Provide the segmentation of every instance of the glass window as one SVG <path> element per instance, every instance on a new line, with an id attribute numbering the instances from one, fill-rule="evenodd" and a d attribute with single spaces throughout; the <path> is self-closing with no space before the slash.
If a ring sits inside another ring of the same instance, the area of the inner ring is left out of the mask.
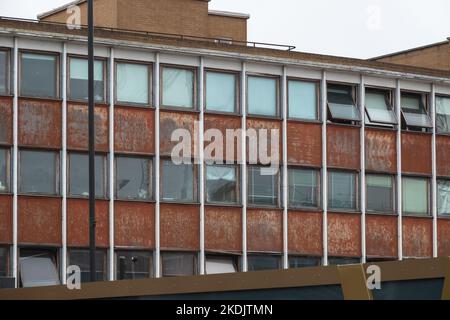
<path id="1" fill-rule="evenodd" d="M 69 195 L 72 196 L 89 197 L 89 157 L 87 154 L 71 153 L 69 156 Z M 106 172 L 105 168 L 106 162 L 106 156 L 102 155 L 95 155 L 95 193 L 97 198 L 106 198 Z"/>
<path id="2" fill-rule="evenodd" d="M 206 109 L 211 111 L 226 112 L 232 113 L 237 111 L 236 105 L 237 103 L 237 79 L 236 74 L 228 73 L 223 73 L 208 71 L 206 74 Z"/>
<path id="3" fill-rule="evenodd" d="M 120 157 L 116 157 L 116 198 L 122 200 L 150 200 L 152 197 L 152 181 L 151 177 L 152 167 L 152 161 L 146 158 L 130 157 L 118 156 Z"/>
<path id="4" fill-rule="evenodd" d="M 70 58 L 69 75 L 70 73 L 69 82 L 69 89 L 68 87 L 69 98 L 73 100 L 88 100 L 88 60 L 83 58 Z M 104 70 L 104 62 L 101 60 L 95 60 L 94 65 L 94 93 L 95 101 L 105 101 L 105 93 Z"/>
<path id="5" fill-rule="evenodd" d="M 190 164 L 183 164 L 177 165 L 170 161 L 163 161 L 162 174 L 162 197 L 163 201 L 195 202 L 196 198 L 196 193 L 194 189 L 196 184 L 194 177 L 194 165 Z"/>
<path id="6" fill-rule="evenodd" d="M 299 81 L 293 80 L 288 81 L 288 103 L 289 117 L 291 118 L 311 120 L 318 120 L 318 108 L 317 83 L 311 82 Z"/>
<path id="7" fill-rule="evenodd" d="M 438 183 L 438 214 L 442 216 L 446 216 L 446 217 L 450 216 L 450 180 L 439 180 Z"/>
<path id="8" fill-rule="evenodd" d="M 163 87 L 162 94 L 162 105 L 167 107 L 194 108 L 195 86 L 195 74 L 193 70 L 177 68 L 163 67 L 162 74 L 162 83 Z"/>
<path id="9" fill-rule="evenodd" d="M 357 174 L 350 172 L 341 172 L 337 171 L 335 172 L 331 171 L 328 178 L 329 180 L 328 190 L 329 196 L 329 205 L 330 209 L 345 210 L 357 210 L 357 180 L 356 182 Z"/>
<path id="10" fill-rule="evenodd" d="M 425 97 L 421 94 L 407 93 L 402 93 L 401 99 L 402 113 L 405 120 L 407 126 L 416 127 L 433 128 L 431 120 L 427 112 L 425 103 L 424 102 Z"/>
<path id="11" fill-rule="evenodd" d="M 57 55 L 49 55 L 29 53 L 22 53 L 21 58 L 21 73 L 20 94 L 23 96 L 47 98 L 57 98 Z"/>
<path id="12" fill-rule="evenodd" d="M 20 193 L 31 193 L 55 195 L 59 193 L 59 183 L 57 180 L 59 168 L 58 157 L 58 153 L 49 151 L 42 151 L 20 150 L 19 175 L 19 187 Z"/>
<path id="13" fill-rule="evenodd" d="M 121 63 L 117 63 L 116 68 L 116 86 L 117 84 L 116 93 L 116 100 L 120 103 L 138 104 L 149 105 L 149 90 L 150 86 L 149 79 L 149 65 L 143 64 Z"/>
<path id="14" fill-rule="evenodd" d="M 383 91 L 379 90 L 368 89 L 366 90 L 365 99 L 366 110 L 369 120 L 369 124 L 390 124 L 394 125 L 397 124 L 397 120 L 391 104 L 390 92 Z"/>
<path id="15" fill-rule="evenodd" d="M 410 214 L 429 215 L 429 184 L 428 179 L 424 178 L 403 177 L 403 212 L 406 214 Z"/>
<path id="16" fill-rule="evenodd" d="M 249 166 L 248 171 L 248 203 L 251 205 L 259 205 L 278 206 L 279 188 L 279 178 L 278 174 L 270 174 L 269 172 L 265 173 L 264 167 Z"/>
<path id="17" fill-rule="evenodd" d="M 238 195 L 237 170 L 235 166 L 226 166 L 212 165 L 206 167 L 206 201 L 209 203 L 223 203 L 236 204 L 238 201 Z"/>
<path id="18" fill-rule="evenodd" d="M 197 273 L 197 254 L 193 253 L 162 253 L 162 273 L 163 277 L 191 276 L 196 275 Z"/>
<path id="19" fill-rule="evenodd" d="M 207 275 L 218 274 L 222 274 L 233 273 L 237 272 L 237 267 L 236 260 L 234 257 L 218 256 L 207 256 L 205 262 L 205 270 Z"/>
<path id="20" fill-rule="evenodd" d="M 87 249 L 68 249 L 68 264 L 72 266 L 76 266 L 80 267 L 81 271 L 81 282 L 83 283 L 90 282 L 90 251 Z M 96 250 L 96 260 L 95 262 L 96 266 L 96 281 L 106 281 L 106 252 L 102 250 Z"/>
<path id="21" fill-rule="evenodd" d="M 328 264 L 331 266 L 344 265 L 359 264 L 361 263 L 361 259 L 360 258 L 356 258 L 338 257 L 329 257 L 328 260 Z"/>
<path id="22" fill-rule="evenodd" d="M 342 85 L 328 84 L 327 88 L 328 106 L 331 116 L 335 120 L 361 121 L 360 114 L 358 109 L 355 103 L 353 94 L 354 88 L 351 86 Z"/>
<path id="23" fill-rule="evenodd" d="M 281 257 L 279 256 L 265 255 L 250 255 L 252 254 L 248 255 L 248 271 L 255 271 L 272 270 L 276 270 L 281 268 Z"/>
<path id="24" fill-rule="evenodd" d="M 6 149 L 0 149 L 0 193 L 4 193 L 9 191 L 9 170 L 9 151 Z"/>
<path id="25" fill-rule="evenodd" d="M 446 97 L 436 97 L 436 121 L 437 131 L 438 133 L 442 133 L 449 134 L 450 132 L 450 98 Z"/>
<path id="26" fill-rule="evenodd" d="M 3 277 L 7 277 L 9 274 L 9 251 L 8 249 L 4 247 L 0 247 L 0 278 Z"/>
<path id="27" fill-rule="evenodd" d="M 247 96 L 248 102 L 248 114 L 255 115 L 272 116 L 276 116 L 278 113 L 278 79 L 265 77 L 249 76 L 248 79 L 248 89 Z"/>
<path id="28" fill-rule="evenodd" d="M 8 65 L 9 67 L 8 60 L 8 52 L 4 51 L 0 51 L 0 94 L 7 94 L 8 92 L 8 87 L 9 71 Z"/>
<path id="29" fill-rule="evenodd" d="M 289 206 L 294 208 L 299 207 L 318 208 L 319 204 L 318 172 L 315 170 L 302 169 L 298 169 L 290 168 L 289 171 Z"/>
<path id="30" fill-rule="evenodd" d="M 52 286 L 60 285 L 60 280 L 56 265 L 56 255 L 53 251 L 39 250 L 29 250 L 21 249 L 19 262 L 20 280 L 21 286 L 24 288 Z"/>
<path id="31" fill-rule="evenodd" d="M 301 268 L 310 267 L 316 267 L 321 265 L 321 258 L 319 257 L 296 256 L 289 256 L 289 265 L 291 269 Z"/>
<path id="32" fill-rule="evenodd" d="M 366 176 L 367 194 L 367 210 L 372 212 L 393 213 L 394 211 L 394 184 L 392 176 L 382 175 L 370 175 L 370 174 Z"/>
<path id="33" fill-rule="evenodd" d="M 137 251 L 116 251 L 117 263 L 117 280 L 125 280 L 132 279 L 130 280 L 143 279 L 150 278 L 153 274 L 153 256 L 152 252 Z"/>

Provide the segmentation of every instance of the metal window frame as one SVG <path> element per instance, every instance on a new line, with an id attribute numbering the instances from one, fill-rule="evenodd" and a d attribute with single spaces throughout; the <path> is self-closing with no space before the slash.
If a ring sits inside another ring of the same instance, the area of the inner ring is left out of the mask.
<path id="1" fill-rule="evenodd" d="M 396 215 L 397 213 L 398 200 L 396 196 L 397 183 L 396 176 L 393 174 L 382 173 L 378 172 L 374 172 L 366 171 L 366 182 L 365 186 L 366 192 L 366 211 L 368 214 L 381 215 Z M 371 210 L 368 205 L 369 196 L 367 178 L 369 176 L 377 176 L 388 177 L 391 179 L 392 185 L 391 191 L 392 195 L 392 202 L 393 210 L 388 212 L 384 211 Z"/>
<path id="2" fill-rule="evenodd" d="M 235 206 L 240 206 L 242 202 L 241 197 L 240 191 L 241 189 L 240 185 L 241 175 L 240 169 L 238 164 L 234 163 L 236 164 L 214 164 L 210 165 L 206 164 L 204 166 L 204 188 L 205 192 L 204 197 L 204 203 L 207 205 L 214 205 Z M 235 180 L 234 182 L 235 184 L 236 202 L 230 203 L 231 202 L 209 201 L 207 200 L 208 186 L 207 171 L 208 167 L 224 167 L 233 168 L 235 172 Z"/>
<path id="3" fill-rule="evenodd" d="M 51 259 L 54 264 L 58 274 L 59 277 L 61 272 L 58 272 L 60 269 L 61 263 L 60 248 L 42 245 L 31 246 L 19 246 L 17 249 L 17 277 L 16 279 L 17 287 L 22 287 L 21 282 L 20 266 L 21 252 L 24 251 L 33 251 L 40 252 L 44 254 L 50 254 Z M 62 284 L 62 279 L 59 279 L 61 282 Z"/>
<path id="4" fill-rule="evenodd" d="M 280 209 L 282 206 L 282 194 L 281 190 L 282 186 L 282 172 L 280 168 L 278 168 L 277 176 L 275 180 L 277 184 L 274 189 L 276 192 L 276 205 L 271 205 L 257 204 L 251 203 L 250 198 L 251 192 L 250 194 L 249 189 L 253 191 L 253 187 L 251 187 L 251 183 L 253 182 L 253 178 L 250 176 L 255 168 L 270 168 L 270 166 L 258 165 L 247 165 L 247 180 L 246 178 L 247 184 L 247 206 L 250 208 L 265 208 Z"/>
<path id="5" fill-rule="evenodd" d="M 155 265 L 154 252 L 151 250 L 140 249 L 132 248 L 115 248 L 114 253 L 114 267 L 115 265 L 114 272 L 114 280 L 116 281 L 120 280 L 118 278 L 119 267 L 118 258 L 120 255 L 120 253 L 137 253 L 135 254 L 144 253 L 149 253 L 148 258 L 150 259 L 149 268 L 149 272 L 148 270 L 149 277 L 147 278 L 154 278 L 155 276 Z"/>
<path id="6" fill-rule="evenodd" d="M 322 173 L 320 168 L 300 166 L 296 165 L 288 165 L 288 188 L 287 192 L 288 200 L 288 209 L 293 210 L 320 210 L 322 207 L 322 202 L 321 198 L 322 192 L 322 188 L 321 177 Z M 316 181 L 317 185 L 316 188 L 316 192 L 317 206 L 312 207 L 302 206 L 292 206 L 290 197 L 290 191 L 292 183 L 291 178 L 291 171 L 312 171 L 316 173 Z"/>
<path id="7" fill-rule="evenodd" d="M 0 47 L 0 52 L 4 52 L 6 53 L 5 62 L 5 92 L 1 94 L 7 96 L 11 95 L 11 69 L 12 71 L 11 64 L 11 48 Z"/>
<path id="8" fill-rule="evenodd" d="M 103 258 L 102 265 L 103 279 L 103 281 L 107 281 L 109 277 L 108 272 L 108 249 L 104 248 L 101 248 L 97 247 L 95 251 L 96 255 L 101 254 L 102 254 Z M 67 264 L 71 266 L 71 253 L 74 251 L 78 251 L 87 254 L 87 260 L 89 264 L 89 248 L 77 247 L 70 247 L 68 248 L 67 249 Z M 87 270 L 83 272 L 88 272 L 91 270 Z M 98 262 L 98 259 L 96 259 L 96 262 Z M 100 271 L 96 271 L 97 274 Z"/>
<path id="9" fill-rule="evenodd" d="M 191 255 L 193 258 L 193 266 L 194 276 L 198 275 L 200 274 L 199 269 L 199 261 L 198 252 L 192 251 L 165 251 L 161 252 L 160 266 L 161 272 L 161 277 L 177 277 L 192 276 L 190 275 L 181 275 L 183 274 L 175 275 L 165 275 L 164 272 L 164 255 L 169 254 L 187 255 Z"/>
<path id="10" fill-rule="evenodd" d="M 430 218 L 434 215 L 432 213 L 431 194 L 432 193 L 431 178 L 428 176 L 419 175 L 407 174 L 402 174 L 402 179 L 401 183 L 402 187 L 402 216 L 407 217 L 419 217 Z M 425 214 L 420 213 L 406 212 L 405 209 L 403 191 L 404 193 L 404 185 L 405 179 L 411 179 L 422 180 L 426 181 L 427 185 L 427 197 L 426 195 L 427 203 L 427 213 Z"/>
<path id="11" fill-rule="evenodd" d="M 278 262 L 278 268 L 274 270 L 282 270 L 283 268 L 283 255 L 282 253 L 264 252 L 266 253 L 258 252 L 249 252 L 247 256 L 247 261 L 251 260 L 252 258 L 263 257 L 268 257 L 277 258 Z M 257 272 L 254 270 L 248 270 L 248 272 Z"/>
<path id="12" fill-rule="evenodd" d="M 257 118 L 270 119 L 274 119 L 279 120 L 282 118 L 281 109 L 281 81 L 282 76 L 278 75 L 269 74 L 253 72 L 245 72 L 245 89 L 246 95 L 244 96 L 246 107 L 246 117 Z M 275 115 L 266 115 L 254 114 L 249 111 L 249 78 L 260 78 L 271 79 L 276 81 L 276 98 Z"/>
<path id="13" fill-rule="evenodd" d="M 400 124 L 397 118 L 393 104 L 393 92 L 391 89 L 375 87 L 365 87 L 364 96 L 369 92 L 383 94 L 385 98 L 386 104 L 388 109 L 391 113 L 396 122 L 394 123 L 383 121 L 373 121 L 370 116 L 369 109 L 371 109 L 367 106 L 367 102 L 366 98 L 364 107 L 365 109 L 365 113 L 369 121 L 364 124 L 371 126 L 375 126 L 380 125 L 384 127 L 394 127 Z"/>
<path id="14" fill-rule="evenodd" d="M 450 178 L 448 177 L 437 177 L 437 182 L 436 195 L 439 199 L 439 184 L 444 181 L 450 183 Z M 439 212 L 439 202 L 437 198 L 437 217 L 440 219 L 450 219 L 450 212 L 444 214 L 440 213 Z"/>
<path id="15" fill-rule="evenodd" d="M 208 275 L 206 266 L 209 259 L 220 259 L 224 260 L 226 259 L 230 259 L 233 264 L 235 268 L 235 273 L 239 272 L 240 271 L 239 264 L 239 260 L 240 256 L 235 254 L 216 253 L 212 253 L 208 252 L 206 253 L 205 254 L 205 259 L 204 263 L 205 275 Z"/>
<path id="16" fill-rule="evenodd" d="M 320 104 L 321 96 L 320 98 L 321 91 L 320 84 L 320 80 L 310 79 L 306 78 L 292 77 L 287 77 L 287 81 L 285 90 L 287 109 L 287 120 L 292 120 L 306 122 L 317 123 L 321 123 L 322 119 L 320 108 Z M 316 98 L 316 114 L 315 119 L 308 119 L 296 117 L 292 117 L 290 114 L 291 106 L 289 102 L 290 93 L 289 86 L 290 82 L 297 82 L 310 83 L 315 84 Z"/>
<path id="17" fill-rule="evenodd" d="M 5 273 L 6 277 L 9 277 L 11 274 L 11 255 L 12 253 L 10 249 L 10 246 L 6 245 L 0 245 L 0 250 L 5 250 L 5 255 L 6 259 L 5 264 Z M 1 261 L 0 264 L 1 266 Z"/>
<path id="18" fill-rule="evenodd" d="M 199 67 L 183 65 L 174 64 L 160 63 L 160 69 L 159 67 L 160 72 L 159 76 L 160 80 L 159 81 L 160 85 L 159 92 L 159 96 L 160 100 L 159 104 L 161 110 L 174 111 L 183 111 L 188 112 L 190 111 L 199 112 L 203 106 L 199 106 L 199 87 L 198 83 L 199 75 Z M 164 77 L 163 77 L 165 69 L 174 69 L 178 70 L 189 71 L 193 73 L 193 92 L 192 107 L 185 107 L 165 105 L 164 103 Z"/>
<path id="19" fill-rule="evenodd" d="M 430 94 L 429 92 L 425 92 L 410 90 L 401 90 L 400 95 L 400 110 L 403 120 L 405 124 L 405 128 L 401 128 L 406 131 L 414 131 L 416 130 L 411 130 L 411 128 L 416 128 L 428 130 L 432 130 L 434 127 L 432 120 L 430 107 L 429 102 L 429 98 Z M 402 99 L 404 95 L 415 96 L 419 96 L 420 94 L 420 100 L 419 100 L 421 103 L 420 107 L 422 108 L 430 122 L 430 126 L 418 126 L 420 127 L 414 126 L 410 126 L 406 120 L 405 113 L 409 113 L 404 111 L 403 102 L 402 104 Z"/>
<path id="20" fill-rule="evenodd" d="M 242 112 L 242 108 L 240 103 L 241 97 L 240 86 L 241 88 L 240 79 L 240 72 L 238 71 L 222 69 L 212 68 L 204 68 L 204 73 L 203 88 L 204 86 L 203 95 L 203 100 L 204 102 L 202 107 L 205 114 L 229 115 L 241 116 Z M 235 81 L 235 106 L 233 112 L 229 112 L 212 110 L 208 109 L 207 102 L 207 73 L 214 73 L 221 74 L 234 75 Z"/>
<path id="21" fill-rule="evenodd" d="M 357 102 L 359 97 L 358 90 L 359 85 L 354 83 L 337 82 L 333 81 L 327 81 L 326 100 L 326 104 L 329 115 L 330 115 L 327 120 L 330 122 L 335 123 L 341 123 L 342 121 L 346 122 L 359 123 L 363 121 L 365 119 L 361 119 L 361 112 L 360 108 L 356 102 L 356 100 Z M 353 107 L 356 109 L 359 120 L 352 119 L 338 118 L 333 117 L 331 110 L 329 101 L 328 97 L 328 93 L 330 88 L 330 86 L 338 86 L 347 87 L 351 88 L 351 94 L 352 92 L 351 99 L 352 97 Z"/>
<path id="22" fill-rule="evenodd" d="M 327 210 L 332 212 L 353 213 L 358 213 L 361 209 L 361 205 L 359 200 L 360 198 L 360 193 L 359 189 L 360 185 L 360 172 L 355 170 L 350 170 L 330 168 L 327 171 L 327 176 L 328 184 L 327 182 L 328 190 L 328 200 L 327 198 L 328 203 Z M 331 199 L 332 193 L 330 189 L 332 184 L 330 182 L 330 178 L 333 173 L 345 173 L 354 175 L 355 191 L 354 189 L 355 199 L 355 208 L 350 209 L 346 208 L 333 208 L 330 203 Z"/>
<path id="23" fill-rule="evenodd" d="M 436 135 L 443 136 L 449 136 L 450 134 L 450 122 L 448 123 L 449 129 L 448 127 L 448 131 L 444 131 L 444 132 L 439 130 L 437 124 L 437 119 L 438 113 L 440 116 L 440 113 L 437 112 L 437 107 L 435 107 L 436 126 Z M 450 100 L 450 95 L 440 94 L 436 94 L 435 97 L 435 104 L 438 98 L 441 98 Z"/>
<path id="24" fill-rule="evenodd" d="M 12 188 L 11 189 L 12 171 L 12 164 L 11 166 L 12 158 L 12 152 L 11 147 L 6 146 L 4 147 L 0 146 L 0 151 L 4 150 L 5 152 L 5 162 L 6 186 L 6 190 L 4 191 L 0 191 L 0 194 L 11 194 Z"/>
<path id="25" fill-rule="evenodd" d="M 300 258 L 313 259 L 317 259 L 318 261 L 317 267 L 320 266 L 321 266 L 323 261 L 322 256 L 306 254 L 289 254 L 288 259 L 288 260 L 289 269 L 299 269 L 291 267 L 291 259 Z"/>

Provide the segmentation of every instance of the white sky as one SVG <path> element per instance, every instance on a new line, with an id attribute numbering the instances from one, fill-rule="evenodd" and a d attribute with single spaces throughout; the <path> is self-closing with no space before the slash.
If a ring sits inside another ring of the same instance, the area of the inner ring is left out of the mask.
<path id="1" fill-rule="evenodd" d="M 427 44 L 443 41 L 450 36 L 450 0 L 312 0 L 308 1 L 300 0 L 211 0 L 210 9 L 249 13 L 251 17 L 249 24 L 249 41 L 253 41 L 295 45 L 298 51 L 362 58 L 367 58 Z M 72 0 L 0 0 L 0 16 L 28 18 L 36 18 L 36 15 L 71 1 Z"/>

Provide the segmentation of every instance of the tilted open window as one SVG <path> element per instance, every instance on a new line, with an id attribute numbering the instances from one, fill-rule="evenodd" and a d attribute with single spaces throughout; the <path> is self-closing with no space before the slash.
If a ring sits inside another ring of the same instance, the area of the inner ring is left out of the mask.
<path id="1" fill-rule="evenodd" d="M 367 124 L 380 125 L 394 125 L 398 124 L 398 121 L 392 106 L 392 95 L 390 91 L 379 90 L 373 89 L 367 89 L 366 92 L 365 99 L 366 113 L 368 118 L 366 122 Z"/>
<path id="2" fill-rule="evenodd" d="M 433 127 L 430 116 L 427 109 L 427 97 L 425 94 L 411 93 L 402 93 L 401 100 L 402 114 L 406 125 L 406 129 L 410 128 L 413 129 L 418 129 L 422 128 L 429 129 Z"/>
<path id="3" fill-rule="evenodd" d="M 334 122 L 351 121 L 356 121 L 356 122 L 361 120 L 360 113 L 356 105 L 355 100 L 355 87 L 348 85 L 328 84 L 327 91 L 328 104 L 329 114 L 329 120 Z"/>
<path id="4" fill-rule="evenodd" d="M 231 256 L 207 256 L 205 262 L 205 267 L 206 273 L 207 275 L 218 274 L 222 274 L 233 273 L 237 272 L 237 265 L 235 257 Z"/>
<path id="5" fill-rule="evenodd" d="M 53 251 L 41 250 L 20 250 L 20 254 L 19 265 L 21 286 L 24 288 L 51 286 L 60 285 L 60 280 L 56 265 L 56 255 Z"/>

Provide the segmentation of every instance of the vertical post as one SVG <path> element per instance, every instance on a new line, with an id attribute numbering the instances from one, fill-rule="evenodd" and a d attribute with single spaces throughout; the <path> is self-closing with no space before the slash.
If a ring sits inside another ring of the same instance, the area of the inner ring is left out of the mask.
<path id="1" fill-rule="evenodd" d="M 114 125 L 115 117 L 114 113 L 115 97 L 115 65 L 114 48 L 110 48 L 109 71 L 109 98 L 110 102 L 109 111 L 109 178 L 109 241 L 110 245 L 109 260 L 109 278 L 112 282 L 115 278 L 114 270 L 115 256 L 115 214 L 114 216 L 115 208 L 114 209 L 115 201 L 115 158 L 114 135 Z"/>
<path id="2" fill-rule="evenodd" d="M 18 96 L 19 92 L 18 87 L 18 62 L 19 58 L 18 47 L 18 39 L 16 36 L 14 39 L 14 73 L 13 77 L 14 87 L 13 110 L 13 191 L 13 255 L 12 274 L 15 279 L 15 283 L 16 289 L 18 286 L 18 217 L 18 149 Z"/>
<path id="3" fill-rule="evenodd" d="M 432 194 L 432 205 L 433 227 L 433 257 L 438 257 L 438 210 L 437 199 L 438 195 L 437 174 L 437 159 L 436 136 L 437 132 L 436 121 L 436 91 L 435 86 L 433 83 L 431 86 L 430 101 L 430 109 L 432 120 L 433 125 L 432 144 L 432 186 L 431 190 Z"/>
<path id="4" fill-rule="evenodd" d="M 398 252 L 399 260 L 402 261 L 403 259 L 403 220 L 402 218 L 403 214 L 402 175 L 402 134 L 401 121 L 402 117 L 401 110 L 401 87 L 400 80 L 397 80 L 395 95 L 395 106 L 397 114 L 397 118 L 399 122 L 397 130 L 397 200 L 398 222 Z"/>
<path id="5" fill-rule="evenodd" d="M 328 265 L 328 181 L 327 158 L 327 103 L 327 76 L 326 71 L 323 71 L 321 83 L 321 103 L 322 111 L 321 109 L 322 117 L 322 181 L 322 196 L 323 218 L 323 265 L 326 266 Z"/>
<path id="6" fill-rule="evenodd" d="M 199 137 L 199 169 L 200 175 L 199 179 L 200 181 L 199 185 L 200 215 L 200 274 L 203 275 L 205 274 L 205 189 L 205 172 L 204 149 L 204 58 L 200 56 L 199 77 L 199 106 L 200 110 Z"/>
<path id="7" fill-rule="evenodd" d="M 283 182 L 282 180 L 283 208 L 283 265 L 284 269 L 289 269 L 289 261 L 288 238 L 288 191 L 289 193 L 288 184 L 288 168 L 287 161 L 288 157 L 287 148 L 288 144 L 287 137 L 287 120 L 288 116 L 287 103 L 287 94 L 288 90 L 287 81 L 287 69 L 285 65 L 283 68 L 282 82 L 282 86 L 281 90 L 282 94 L 282 114 L 283 120 L 282 133 L 283 149 L 282 166 Z"/>
<path id="8" fill-rule="evenodd" d="M 62 68 L 62 168 L 61 172 L 62 218 L 62 242 L 61 265 L 61 273 L 62 283 L 66 284 L 67 280 L 67 276 L 66 272 L 67 268 L 67 43 L 63 43 Z"/>
<path id="9" fill-rule="evenodd" d="M 242 120 L 241 154 L 241 169 L 242 183 L 241 187 L 242 191 L 242 245 L 243 252 L 242 261 L 242 272 L 248 272 L 247 251 L 247 152 L 246 133 L 247 123 L 246 125 L 247 117 L 247 110 L 246 85 L 247 81 L 246 76 L 246 63 L 242 61 L 241 78 L 241 98 Z"/>
<path id="10" fill-rule="evenodd" d="M 360 168 L 361 166 L 360 175 L 360 188 L 361 196 L 360 200 L 361 212 L 361 241 L 362 263 L 366 263 L 367 256 L 366 251 L 366 173 L 365 150 L 365 82 L 364 75 L 361 75 L 360 83 L 359 100 L 361 119 L 360 144 L 360 153 L 361 161 Z"/>
<path id="11" fill-rule="evenodd" d="M 155 171 L 155 240 L 155 251 L 154 255 L 155 259 L 155 277 L 161 277 L 160 265 L 160 57 L 159 53 L 155 53 L 154 76 L 154 94 L 155 116 L 155 157 L 154 161 Z"/>

